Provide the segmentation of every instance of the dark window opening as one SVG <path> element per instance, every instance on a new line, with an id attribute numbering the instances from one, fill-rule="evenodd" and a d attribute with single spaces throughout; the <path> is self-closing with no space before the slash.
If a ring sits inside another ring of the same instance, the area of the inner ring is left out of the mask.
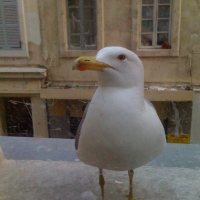
<path id="1" fill-rule="evenodd" d="M 191 123 L 192 115 L 192 102 L 152 102 L 156 109 L 159 117 L 164 127 L 168 143 L 180 143 L 189 144 L 190 142 Z"/>
<path id="2" fill-rule="evenodd" d="M 8 136 L 12 136 L 29 137 L 33 137 L 33 127 L 32 118 L 31 99 L 29 98 L 19 98 L 7 97 L 9 98 L 4 98 L 4 102 L 6 119 Z"/>
<path id="3" fill-rule="evenodd" d="M 70 120 L 70 127 L 71 133 L 75 136 L 77 132 L 77 130 L 82 118 L 80 117 L 71 117 Z"/>
<path id="4" fill-rule="evenodd" d="M 50 138 L 64 138 L 71 139 L 75 138 L 76 134 L 77 134 L 77 130 L 82 119 L 83 114 L 87 104 L 88 104 L 88 101 L 80 100 L 47 100 L 48 122 L 49 128 Z"/>

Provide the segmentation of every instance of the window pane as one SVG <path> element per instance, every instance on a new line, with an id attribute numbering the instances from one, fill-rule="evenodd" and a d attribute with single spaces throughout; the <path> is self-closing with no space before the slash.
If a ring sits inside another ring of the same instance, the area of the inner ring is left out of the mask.
<path id="1" fill-rule="evenodd" d="M 163 6 L 158 6 L 158 18 L 169 18 L 170 16 L 170 6 L 162 5 Z"/>
<path id="2" fill-rule="evenodd" d="M 74 21 L 70 21 L 70 33 L 80 33 L 80 22 Z"/>
<path id="3" fill-rule="evenodd" d="M 94 13 L 92 8 L 85 8 L 84 11 L 84 20 L 90 20 L 94 19 Z"/>
<path id="4" fill-rule="evenodd" d="M 142 0 L 142 4 L 154 4 L 154 0 Z"/>
<path id="5" fill-rule="evenodd" d="M 142 34 L 142 42 L 141 40 L 142 46 L 152 46 L 152 34 Z"/>
<path id="6" fill-rule="evenodd" d="M 91 34 L 95 33 L 95 24 L 93 20 L 86 20 L 84 23 L 84 33 L 90 34 L 93 33 Z"/>
<path id="7" fill-rule="evenodd" d="M 95 45 L 95 35 L 85 35 L 85 45 Z"/>
<path id="8" fill-rule="evenodd" d="M 84 0 L 83 3 L 84 1 L 84 6 L 94 6 L 94 0 Z"/>
<path id="9" fill-rule="evenodd" d="M 170 4 L 170 0 L 158 0 L 158 3 L 161 4 Z"/>
<path id="10" fill-rule="evenodd" d="M 153 19 L 153 6 L 143 6 L 142 9 L 142 19 Z"/>
<path id="11" fill-rule="evenodd" d="M 79 0 L 68 0 L 68 6 L 79 6 Z"/>
<path id="12" fill-rule="evenodd" d="M 153 20 L 143 20 L 142 23 L 142 32 L 153 32 Z"/>
<path id="13" fill-rule="evenodd" d="M 167 44 L 169 40 L 169 34 L 167 33 L 160 33 L 158 34 L 157 35 L 157 45 Z"/>
<path id="14" fill-rule="evenodd" d="M 80 47 L 80 35 L 75 35 L 77 36 L 70 36 L 70 46 L 73 47 Z"/>
<path id="15" fill-rule="evenodd" d="M 8 136 L 12 136 L 29 137 L 33 137 L 33 131 L 32 112 L 31 99 L 29 98 L 25 98 L 17 97 L 19 98 L 13 97 L 5 97 L 4 100 L 5 116 L 7 123 Z"/>
<path id="16" fill-rule="evenodd" d="M 79 14 L 79 9 L 77 8 L 69 8 L 69 18 L 72 20 L 79 20 L 80 19 Z"/>
<path id="17" fill-rule="evenodd" d="M 166 20 L 158 20 L 158 31 L 169 31 L 169 20 L 168 19 Z"/>

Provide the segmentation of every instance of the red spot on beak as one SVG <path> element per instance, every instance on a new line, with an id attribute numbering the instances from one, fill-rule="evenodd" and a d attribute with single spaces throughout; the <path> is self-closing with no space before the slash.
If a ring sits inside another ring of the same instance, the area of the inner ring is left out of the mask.
<path id="1" fill-rule="evenodd" d="M 84 65 L 80 65 L 78 68 L 78 70 L 82 71 L 86 70 L 86 66 Z"/>

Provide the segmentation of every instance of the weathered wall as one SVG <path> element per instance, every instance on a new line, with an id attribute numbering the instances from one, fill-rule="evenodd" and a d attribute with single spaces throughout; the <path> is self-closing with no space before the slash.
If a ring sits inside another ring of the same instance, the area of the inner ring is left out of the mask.
<path id="1" fill-rule="evenodd" d="M 40 31 L 40 18 L 39 13 L 37 0 L 27 0 L 22 2 L 24 2 L 24 11 L 25 15 L 23 16 L 25 19 L 26 32 L 28 43 L 29 58 L 16 58 L 12 57 L 8 58 L 0 58 L 0 65 L 3 66 L 3 65 L 10 66 L 18 66 L 37 65 L 44 65 L 45 63 L 42 54 L 42 39 Z"/>
<path id="2" fill-rule="evenodd" d="M 79 85 L 92 85 L 96 84 L 96 73 L 87 71 L 81 73 L 77 71 L 72 71 L 71 67 L 75 57 L 69 58 L 61 58 L 59 53 L 58 38 L 58 25 L 57 4 L 57 0 L 24 0 L 25 17 L 27 33 L 29 54 L 29 58 L 0 58 L 0 65 L 12 66 L 15 65 L 20 66 L 38 64 L 46 66 L 49 69 L 48 78 L 53 84 L 62 85 L 70 84 Z M 199 41 L 200 28 L 199 24 L 200 18 L 200 2 L 197 0 L 191 1 L 182 1 L 181 18 L 180 49 L 180 53 L 179 57 L 142 57 L 145 69 L 145 80 L 146 84 L 165 85 L 187 85 L 191 83 L 196 84 L 200 84 L 199 74 L 200 76 L 200 55 L 200 39 Z M 132 12 L 131 5 L 131 0 L 122 0 L 118 1 L 110 0 L 104 0 L 104 31 L 105 41 L 104 46 L 122 46 L 129 49 L 131 48 L 131 34 L 132 36 L 131 23 Z"/>
<path id="3" fill-rule="evenodd" d="M 65 0 L 24 0 L 25 22 L 28 44 L 29 58 L 4 58 L 0 57 L 0 66 L 14 66 L 19 67 L 24 66 L 29 67 L 33 65 L 44 65 L 48 70 L 48 79 L 50 86 L 83 85 L 87 85 L 92 86 L 97 85 L 97 77 L 95 72 L 87 71 L 85 72 L 73 71 L 71 67 L 76 57 L 64 57 L 60 55 L 59 40 L 59 20 L 62 15 L 58 15 L 58 3 Z M 200 28 L 199 24 L 200 18 L 200 4 L 199 0 L 188 1 L 182 0 L 181 11 L 181 19 L 179 56 L 167 57 L 141 57 L 145 70 L 145 79 L 146 85 L 169 86 L 173 86 L 200 85 L 200 55 Z M 132 48 L 131 43 L 132 37 L 136 34 L 136 30 L 132 29 L 132 2 L 135 0 L 97 0 L 103 2 L 103 22 L 104 46 L 121 46 L 130 49 Z M 32 95 L 36 89 L 37 98 L 35 102 L 43 106 L 44 102 L 39 100 L 39 96 L 45 99 L 46 97 L 41 95 L 40 91 L 40 82 L 35 80 L 29 80 L 13 79 L 12 78 L 1 81 L 2 93 L 11 93 L 15 96 L 19 89 L 23 88 L 22 94 Z M 54 106 L 50 106 L 52 102 L 48 100 L 49 116 L 53 121 L 58 120 L 60 124 L 66 123 L 66 105 L 70 104 L 75 106 L 76 109 L 70 106 L 70 111 L 71 117 L 82 117 L 82 103 L 64 101 L 56 102 Z M 163 119 L 165 113 L 166 103 L 157 103 L 160 118 Z M 56 99 L 56 89 L 42 89 L 52 92 L 51 99 Z M 50 134 L 57 135 L 56 123 L 51 128 Z M 172 97 L 171 93 L 159 98 L 166 101 L 166 97 L 168 102 Z M 158 101 L 158 96 L 153 92 L 150 96 L 156 98 L 150 98 Z M 43 126 L 44 126 L 43 131 L 47 136 L 47 126 L 44 121 Z M 36 121 L 34 127 L 41 129 L 37 125 L 37 115 L 35 114 Z M 63 99 L 70 98 L 64 95 L 61 95 Z M 183 95 L 180 95 L 180 101 L 183 101 Z M 35 112 L 40 109 L 40 107 L 36 107 Z M 63 125 L 62 131 L 66 129 Z M 5 91 L 2 90 L 6 87 Z M 43 116 L 47 114 L 43 113 Z"/>
<path id="4" fill-rule="evenodd" d="M 167 85 L 187 85 L 193 82 L 193 84 L 200 84 L 199 74 L 200 70 L 199 63 L 200 59 L 198 55 L 200 47 L 199 36 L 200 27 L 197 25 L 200 19 L 199 8 L 200 4 L 198 0 L 194 1 L 182 1 L 181 20 L 180 49 L 180 57 L 153 57 L 141 58 L 144 64 L 145 70 L 145 80 L 146 84 Z M 93 84 L 96 80 L 96 76 L 95 72 L 85 72 L 81 73 L 76 71 L 71 71 L 71 66 L 75 58 L 59 58 L 59 55 L 57 39 L 57 25 L 56 4 L 56 0 L 45 0 L 39 1 L 40 19 L 42 30 L 43 57 L 45 57 L 47 67 L 49 68 L 49 77 L 53 81 L 60 82 L 63 84 L 84 84 L 88 85 Z M 131 0 L 120 1 L 108 0 L 104 2 L 104 26 L 105 42 L 104 46 L 122 46 L 129 49 L 131 48 Z"/>
<path id="5" fill-rule="evenodd" d="M 200 27 L 198 23 L 200 19 L 200 15 L 199 11 L 200 7 L 200 2 L 197 0 L 192 1 L 182 1 L 181 14 L 181 22 L 180 45 L 180 56 L 177 58 L 148 58 L 142 59 L 145 67 L 145 73 L 146 71 L 145 80 L 147 82 L 151 82 L 164 83 L 165 85 L 169 84 L 173 84 L 184 85 L 188 83 L 196 84 L 200 83 L 199 75 L 200 71 L 200 58 L 198 54 L 200 53 Z"/>
<path id="6" fill-rule="evenodd" d="M 113 0 L 109 0 L 104 2 L 105 9 L 104 13 L 105 19 L 105 27 L 104 25 L 105 31 L 105 46 L 121 46 L 126 48 L 129 49 L 131 48 L 131 27 L 132 21 L 131 23 L 132 14 L 131 1 L 129 0 L 123 0 L 117 1 Z"/>

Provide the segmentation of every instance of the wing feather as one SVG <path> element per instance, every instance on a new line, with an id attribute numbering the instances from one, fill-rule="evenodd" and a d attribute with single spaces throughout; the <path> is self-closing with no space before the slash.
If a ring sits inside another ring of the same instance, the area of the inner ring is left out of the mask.
<path id="1" fill-rule="evenodd" d="M 81 133 L 81 129 L 85 118 L 87 113 L 88 107 L 89 109 L 90 102 L 89 102 L 86 107 L 84 111 L 82 119 L 78 127 L 75 139 L 75 147 L 76 151 L 78 148 L 79 140 Z"/>

